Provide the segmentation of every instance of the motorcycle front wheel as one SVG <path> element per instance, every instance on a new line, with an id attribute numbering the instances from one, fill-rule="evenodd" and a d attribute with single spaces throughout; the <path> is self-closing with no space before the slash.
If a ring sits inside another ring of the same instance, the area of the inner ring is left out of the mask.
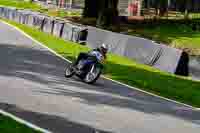
<path id="1" fill-rule="evenodd" d="M 96 69 L 92 72 L 89 72 L 86 74 L 84 80 L 83 78 L 84 82 L 85 82 L 89 84 L 91 84 L 95 83 L 100 76 L 101 74 L 101 68 L 94 68 Z"/>

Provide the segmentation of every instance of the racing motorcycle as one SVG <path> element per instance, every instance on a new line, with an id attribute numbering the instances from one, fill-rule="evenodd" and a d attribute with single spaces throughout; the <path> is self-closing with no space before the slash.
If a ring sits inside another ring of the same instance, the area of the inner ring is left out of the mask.
<path id="1" fill-rule="evenodd" d="M 65 77 L 68 78 L 72 77 L 74 75 L 78 76 L 81 79 L 86 83 L 90 84 L 95 83 L 100 76 L 102 72 L 103 66 L 102 62 L 103 58 L 103 56 L 97 51 L 93 51 L 89 53 L 87 59 L 83 59 L 79 61 L 77 65 L 75 66 L 72 64 L 71 64 L 66 68 L 65 73 Z"/>

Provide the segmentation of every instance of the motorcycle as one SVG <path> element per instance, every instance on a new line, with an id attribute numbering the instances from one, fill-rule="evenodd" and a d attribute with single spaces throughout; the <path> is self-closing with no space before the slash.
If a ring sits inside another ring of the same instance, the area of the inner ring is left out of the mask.
<path id="1" fill-rule="evenodd" d="M 95 51 L 94 51 L 89 54 L 87 59 L 83 59 L 79 61 L 77 65 L 75 66 L 72 64 L 71 64 L 66 68 L 65 73 L 65 77 L 68 78 L 72 77 L 74 75 L 78 76 L 84 82 L 90 84 L 95 83 L 100 76 L 102 72 L 103 66 L 103 64 L 101 62 L 103 57 L 102 56 L 99 52 Z"/>

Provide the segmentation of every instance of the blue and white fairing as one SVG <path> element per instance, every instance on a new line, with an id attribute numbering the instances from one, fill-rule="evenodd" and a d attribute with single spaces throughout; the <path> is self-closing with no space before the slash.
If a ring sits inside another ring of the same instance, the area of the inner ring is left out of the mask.
<path id="1" fill-rule="evenodd" d="M 93 51 L 89 53 L 91 55 L 96 57 L 99 62 L 101 62 L 104 58 L 102 54 L 98 51 Z"/>

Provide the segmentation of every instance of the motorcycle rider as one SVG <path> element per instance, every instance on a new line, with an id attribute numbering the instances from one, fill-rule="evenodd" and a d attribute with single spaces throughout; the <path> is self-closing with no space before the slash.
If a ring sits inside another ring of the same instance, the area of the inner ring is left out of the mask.
<path id="1" fill-rule="evenodd" d="M 103 43 L 101 46 L 88 52 L 89 53 L 80 53 L 77 59 L 74 63 L 74 67 L 75 66 L 79 63 L 79 61 L 83 59 L 88 59 L 86 58 L 90 57 L 92 52 L 98 52 L 102 55 L 103 59 L 100 61 L 103 62 L 106 60 L 107 56 L 106 55 L 108 51 L 108 49 L 107 45 Z"/>

